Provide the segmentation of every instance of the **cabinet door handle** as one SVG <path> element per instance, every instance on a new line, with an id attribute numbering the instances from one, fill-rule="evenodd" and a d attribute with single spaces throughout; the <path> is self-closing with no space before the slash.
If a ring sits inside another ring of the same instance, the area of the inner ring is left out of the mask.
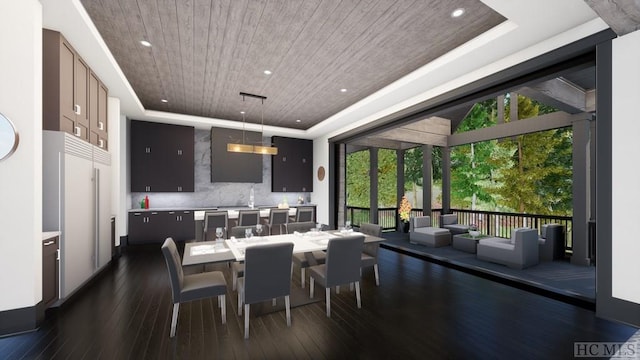
<path id="1" fill-rule="evenodd" d="M 75 104 L 74 107 L 74 113 L 78 115 L 81 115 L 81 106 L 77 104 Z"/>
<path id="2" fill-rule="evenodd" d="M 145 191 L 148 191 L 146 192 L 150 191 L 150 186 L 145 186 Z"/>
<path id="3" fill-rule="evenodd" d="M 183 151 L 181 150 L 177 150 L 177 154 L 180 155 L 184 154 L 183 153 Z"/>
<path id="4" fill-rule="evenodd" d="M 104 130 L 104 124 L 101 120 L 100 122 L 99 120 L 98 125 L 99 130 Z"/>
<path id="5" fill-rule="evenodd" d="M 81 128 L 79 126 L 75 126 L 74 128 L 75 132 L 74 130 L 74 135 L 80 137 L 81 135 Z"/>
<path id="6" fill-rule="evenodd" d="M 57 249 L 56 252 L 56 260 L 58 260 L 59 262 L 60 258 L 60 249 Z"/>
<path id="7" fill-rule="evenodd" d="M 104 141 L 101 139 L 99 139 L 99 147 L 102 148 L 104 147 Z"/>
<path id="8" fill-rule="evenodd" d="M 150 147 L 146 147 L 145 149 L 145 153 L 151 153 L 151 148 Z"/>
<path id="9" fill-rule="evenodd" d="M 48 246 L 53 244 L 56 242 L 54 241 L 49 241 L 43 244 L 44 246 Z"/>
<path id="10" fill-rule="evenodd" d="M 182 186 L 178 186 L 177 190 L 180 192 L 182 191 Z"/>

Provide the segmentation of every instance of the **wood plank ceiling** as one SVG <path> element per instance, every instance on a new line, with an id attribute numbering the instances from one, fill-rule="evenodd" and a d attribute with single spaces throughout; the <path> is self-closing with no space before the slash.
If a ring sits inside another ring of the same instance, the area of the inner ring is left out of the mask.
<path id="1" fill-rule="evenodd" d="M 242 121 L 240 111 L 247 111 L 247 122 L 259 123 L 264 109 L 264 124 L 299 129 L 307 129 L 497 25 L 506 19 L 478 0 L 426 0 L 332 1 L 310 0 L 303 1 L 211 0 L 81 0 L 91 18 L 143 105 L 147 109 L 238 121 Z M 248 98 L 243 102 L 238 92 L 258 94 L 268 98 L 262 108 L 258 99 Z M 450 14 L 455 8 L 465 8 L 465 15 L 453 19 Z M 141 46 L 140 40 L 150 41 L 151 47 Z M 264 75 L 263 70 L 272 70 L 272 75 Z"/>

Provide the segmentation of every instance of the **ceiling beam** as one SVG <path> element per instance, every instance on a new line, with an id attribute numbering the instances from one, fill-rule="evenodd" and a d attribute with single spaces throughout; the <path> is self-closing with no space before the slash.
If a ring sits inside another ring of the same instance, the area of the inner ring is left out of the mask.
<path id="1" fill-rule="evenodd" d="M 561 78 L 556 78 L 534 85 L 518 89 L 516 92 L 562 111 L 572 114 L 584 112 L 588 112 L 586 91 L 580 87 L 565 79 Z"/>
<path id="2" fill-rule="evenodd" d="M 451 135 L 448 140 L 449 147 L 490 140 L 503 138 L 541 131 L 571 126 L 574 121 L 587 119 L 591 119 L 591 114 L 586 113 L 574 114 L 570 114 L 560 111 L 543 115 L 536 117 L 501 124 L 497 124 L 491 127 L 479 129 Z"/>
<path id="3" fill-rule="evenodd" d="M 419 144 L 442 146 L 446 146 L 447 142 L 447 135 L 413 130 L 402 127 L 402 128 L 391 129 L 379 134 L 375 134 L 375 136 L 398 141 Z"/>

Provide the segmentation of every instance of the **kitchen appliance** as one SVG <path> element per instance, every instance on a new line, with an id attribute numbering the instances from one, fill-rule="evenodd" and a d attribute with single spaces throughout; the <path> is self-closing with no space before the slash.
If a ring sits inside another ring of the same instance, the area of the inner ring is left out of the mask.
<path id="1" fill-rule="evenodd" d="M 64 132 L 44 130 L 43 135 L 43 231 L 60 231 L 60 303 L 70 296 L 107 264 L 111 258 L 111 237 L 110 172 L 111 156 L 108 152 Z"/>

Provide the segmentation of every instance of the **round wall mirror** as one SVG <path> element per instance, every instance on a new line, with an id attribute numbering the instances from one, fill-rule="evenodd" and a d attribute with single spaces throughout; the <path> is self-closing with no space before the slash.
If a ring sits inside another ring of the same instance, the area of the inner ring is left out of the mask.
<path id="1" fill-rule="evenodd" d="M 18 145 L 19 139 L 18 134 L 12 122 L 6 117 L 0 112 L 0 161 L 10 156 L 16 149 Z"/>
<path id="2" fill-rule="evenodd" d="M 317 171 L 317 176 L 319 181 L 323 181 L 323 180 L 325 177 L 325 168 L 322 166 L 320 166 Z"/>

